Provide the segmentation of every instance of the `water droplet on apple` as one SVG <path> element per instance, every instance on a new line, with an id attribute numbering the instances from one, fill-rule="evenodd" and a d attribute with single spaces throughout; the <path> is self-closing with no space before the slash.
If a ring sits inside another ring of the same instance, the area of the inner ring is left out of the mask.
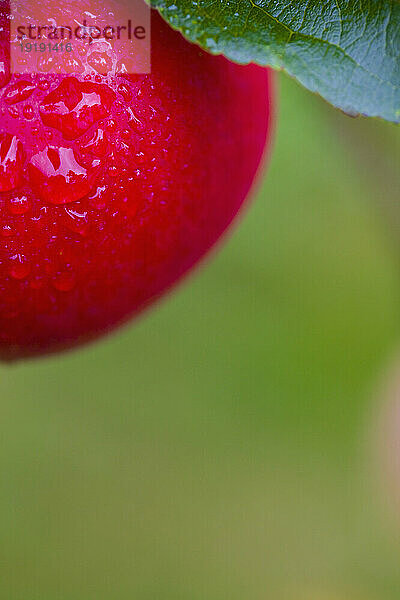
<path id="1" fill-rule="evenodd" d="M 4 225 L 1 230 L 1 234 L 4 238 L 8 238 L 12 236 L 13 234 L 13 229 L 8 225 Z"/>
<path id="2" fill-rule="evenodd" d="M 131 128 L 135 131 L 140 133 L 144 131 L 145 127 L 143 123 L 130 107 L 128 107 L 126 111 L 128 123 Z"/>
<path id="3" fill-rule="evenodd" d="M 38 85 L 39 89 L 43 90 L 41 91 L 46 91 L 49 89 L 50 85 L 49 80 L 44 77 L 39 80 Z"/>
<path id="4" fill-rule="evenodd" d="M 11 76 L 9 66 L 9 60 L 0 60 L 0 89 L 6 86 L 10 80 Z"/>
<path id="5" fill-rule="evenodd" d="M 126 101 L 130 101 L 131 100 L 133 95 L 130 87 L 125 81 L 118 86 L 118 91 Z"/>
<path id="6" fill-rule="evenodd" d="M 110 56 L 105 52 L 93 51 L 87 61 L 89 65 L 101 75 L 107 75 L 111 71 L 112 67 L 112 61 Z"/>
<path id="7" fill-rule="evenodd" d="M 79 81 L 74 77 L 65 77 L 58 87 L 47 95 L 40 106 L 40 112 L 43 123 L 60 131 L 67 140 L 75 139 L 83 134 L 95 123 L 108 115 L 112 104 L 115 98 L 115 92 L 107 85 L 83 81 Z"/>
<path id="8" fill-rule="evenodd" d="M 24 196 L 17 196 L 10 199 L 8 203 L 8 209 L 11 215 L 22 215 L 28 213 L 32 206 L 31 200 L 28 197 L 23 195 Z"/>
<path id="9" fill-rule="evenodd" d="M 33 187 L 38 195 L 46 202 L 56 205 L 70 203 L 79 200 L 90 192 L 99 173 L 100 162 L 95 160 L 89 165 L 84 166 L 79 163 L 72 148 L 47 146 L 45 150 L 39 152 L 31 158 L 28 167 L 29 176 Z"/>
<path id="10" fill-rule="evenodd" d="M 11 106 L 8 110 L 9 115 L 13 118 L 19 118 L 19 112 L 17 107 L 13 106 Z"/>
<path id="11" fill-rule="evenodd" d="M 88 152 L 99 158 L 104 157 L 107 153 L 109 149 L 109 141 L 107 133 L 103 129 L 99 128 L 93 132 L 93 134 L 87 140 L 83 140 L 83 142 L 80 147 L 82 151 Z"/>
<path id="12" fill-rule="evenodd" d="M 83 65 L 80 59 L 77 58 L 68 54 L 66 54 L 64 58 L 63 64 L 65 72 L 69 74 L 78 73 L 83 73 L 84 69 Z"/>
<path id="13" fill-rule="evenodd" d="M 53 279 L 52 284 L 55 289 L 61 292 L 67 292 L 73 290 L 76 284 L 76 278 L 73 272 L 66 271 L 56 275 Z"/>
<path id="14" fill-rule="evenodd" d="M 14 135 L 3 132 L 4 133 L 0 133 L 0 192 L 9 191 L 18 187 L 22 181 L 24 158 L 24 152 L 22 142 Z"/>
<path id="15" fill-rule="evenodd" d="M 31 265 L 21 253 L 11 257 L 11 265 L 9 270 L 10 276 L 17 280 L 22 280 L 26 278 L 29 274 L 31 270 Z"/>
<path id="16" fill-rule="evenodd" d="M 89 195 L 88 199 L 89 201 L 89 205 L 93 208 L 98 210 L 102 210 L 106 207 L 108 203 L 111 198 L 111 193 L 109 187 L 105 185 L 103 186 L 98 186 L 93 194 Z"/>
<path id="17" fill-rule="evenodd" d="M 7 104 L 15 104 L 25 100 L 30 97 L 35 89 L 35 85 L 28 81 L 22 80 L 23 81 L 18 81 L 7 89 L 6 93 L 4 95 L 4 99 Z"/>
<path id="18" fill-rule="evenodd" d="M 80 211 L 69 208 L 65 208 L 65 212 L 66 216 L 65 223 L 68 229 L 84 237 L 87 233 L 89 228 L 88 215 L 87 211 L 80 212 Z"/>
<path id="19" fill-rule="evenodd" d="M 26 105 L 23 109 L 23 116 L 28 120 L 29 120 L 33 119 L 34 115 L 34 110 L 32 106 L 28 105 Z"/>

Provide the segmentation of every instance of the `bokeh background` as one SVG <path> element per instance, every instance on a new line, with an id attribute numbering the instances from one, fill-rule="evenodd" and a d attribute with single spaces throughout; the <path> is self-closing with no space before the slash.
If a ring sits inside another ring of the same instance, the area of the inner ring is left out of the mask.
<path id="1" fill-rule="evenodd" d="M 396 385 L 386 389 L 385 376 L 395 372 L 399 338 L 400 284 L 400 129 L 382 122 L 352 119 L 340 114 L 284 76 L 279 76 L 279 118 L 270 166 L 245 217 L 215 257 L 150 313 L 102 342 L 60 357 L 0 367 L 0 597 L 9 600 L 386 600 L 400 598 L 400 532 L 391 460 L 397 446 L 386 433 L 387 422 L 396 438 L 390 406 L 396 402 Z"/>

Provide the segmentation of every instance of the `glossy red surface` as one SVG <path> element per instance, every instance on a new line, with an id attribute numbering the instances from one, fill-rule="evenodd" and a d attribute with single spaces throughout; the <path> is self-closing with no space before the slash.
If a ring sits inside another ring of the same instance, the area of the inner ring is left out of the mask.
<path id="1" fill-rule="evenodd" d="M 254 66 L 237 66 L 220 57 L 212 57 L 186 42 L 153 14 L 151 75 L 114 75 L 105 56 L 94 56 L 91 60 L 92 72 L 66 76 L 46 74 L 2 76 L 0 95 L 0 351 L 4 359 L 46 353 L 92 339 L 144 308 L 169 288 L 207 252 L 232 221 L 249 192 L 269 135 L 271 107 L 270 73 Z"/>

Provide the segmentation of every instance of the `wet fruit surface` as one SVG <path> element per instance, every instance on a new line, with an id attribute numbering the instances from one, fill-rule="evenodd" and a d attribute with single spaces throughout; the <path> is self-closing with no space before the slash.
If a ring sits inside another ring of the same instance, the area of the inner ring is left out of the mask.
<path id="1" fill-rule="evenodd" d="M 87 168 L 79 163 L 72 148 L 47 146 L 44 150 L 33 156 L 28 165 L 28 173 L 31 186 L 41 198 L 49 204 L 65 204 L 75 202 L 89 193 L 96 179 L 96 175 L 99 171 L 100 161 L 93 161 Z"/>
<path id="2" fill-rule="evenodd" d="M 40 73 L 8 76 L 6 63 L 0 70 L 0 267 L 0 350 L 4 358 L 46 353 L 91 339 L 147 306 L 197 262 L 227 228 L 248 193 L 261 158 L 269 129 L 270 92 L 268 72 L 254 67 L 242 67 L 208 55 L 186 42 L 153 14 L 152 29 L 152 73 L 148 75 L 117 75 L 111 55 L 93 44 L 89 56 L 73 74 Z"/>
<path id="3" fill-rule="evenodd" d="M 75 77 L 66 77 L 60 83 L 55 90 L 49 93 L 44 99 L 39 108 L 43 124 L 58 129 L 66 140 L 73 140 L 79 137 L 89 129 L 92 125 L 105 117 L 109 114 L 115 95 L 108 85 L 80 81 Z"/>
<path id="4" fill-rule="evenodd" d="M 0 132 L 0 191 L 4 192 L 7 191 L 12 190 L 20 186 L 22 181 L 24 161 L 24 155 L 23 146 L 20 140 L 16 136 L 6 132 Z"/>

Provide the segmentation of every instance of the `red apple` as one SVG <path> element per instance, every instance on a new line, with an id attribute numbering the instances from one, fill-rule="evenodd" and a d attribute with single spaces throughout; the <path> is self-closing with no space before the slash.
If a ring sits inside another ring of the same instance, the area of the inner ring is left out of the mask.
<path id="1" fill-rule="evenodd" d="M 0 355 L 7 359 L 43 354 L 91 340 L 144 309 L 187 273 L 215 243 L 234 218 L 248 194 L 270 136 L 271 120 L 271 75 L 267 70 L 252 66 L 240 66 L 208 54 L 185 41 L 154 13 L 152 17 L 152 71 L 150 75 L 117 74 L 110 61 L 93 58 L 76 64 L 74 74 L 16 74 L 0 78 Z M 63 15 L 73 21 L 73 5 L 68 0 L 62 4 Z"/>

